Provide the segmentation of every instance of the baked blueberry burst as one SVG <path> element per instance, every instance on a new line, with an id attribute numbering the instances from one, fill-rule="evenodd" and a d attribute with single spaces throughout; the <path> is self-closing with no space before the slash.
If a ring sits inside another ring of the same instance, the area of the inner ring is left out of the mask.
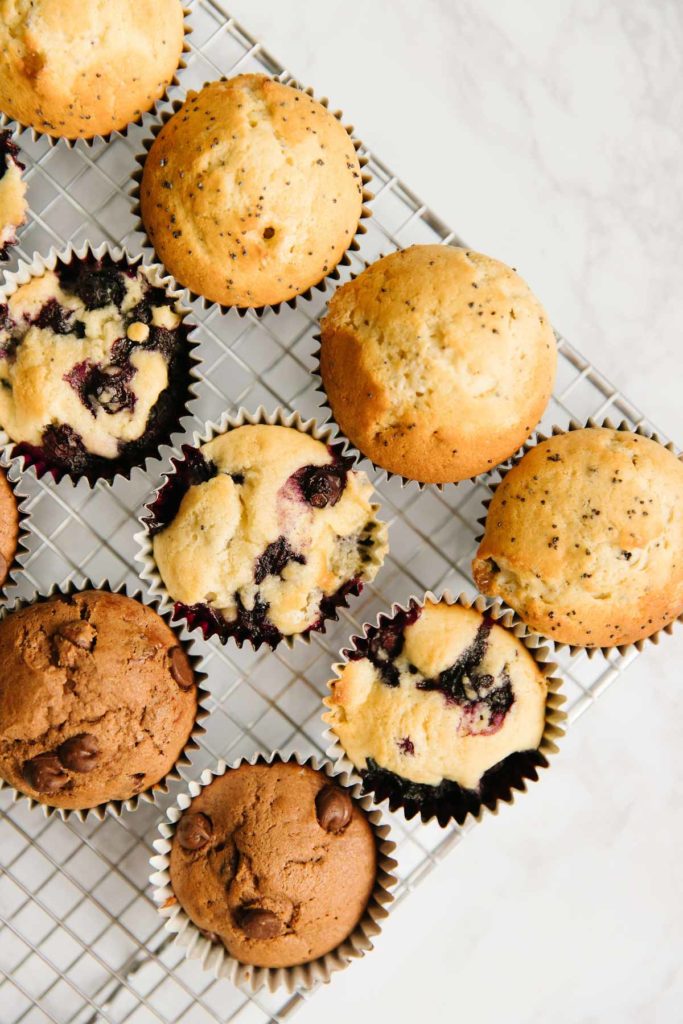
<path id="1" fill-rule="evenodd" d="M 8 248 L 17 242 L 16 231 L 25 221 L 27 213 L 26 192 L 26 185 L 21 175 L 25 165 L 19 160 L 20 154 L 9 130 L 0 131 L 0 261 L 8 260 Z"/>
<path id="2" fill-rule="evenodd" d="M 106 257 L 98 260 L 90 255 L 34 277 L 18 288 L 0 308 L 0 424 L 15 443 L 14 454 L 21 455 L 41 473 L 48 469 L 58 478 L 63 475 L 110 478 L 144 462 L 177 428 L 188 396 L 189 348 L 187 341 L 188 328 L 175 309 L 175 300 L 151 283 L 144 268 Z"/>
<path id="3" fill-rule="evenodd" d="M 372 489 L 364 473 L 351 470 L 352 460 L 298 429 L 258 423 L 234 428 L 198 448 L 187 448 L 149 509 L 148 528 L 153 535 L 153 556 L 166 589 L 176 604 L 176 618 L 186 618 L 190 626 L 200 625 L 205 635 L 274 647 L 284 638 L 323 628 L 324 620 L 336 616 L 336 609 L 377 574 L 386 546 L 386 528 L 375 517 L 376 506 L 371 505 Z"/>
<path id="4" fill-rule="evenodd" d="M 419 813 L 426 819 L 435 816 L 443 823 L 454 818 L 460 822 L 483 805 L 492 805 L 518 787 L 524 778 L 536 778 L 536 767 L 547 763 L 539 750 L 546 718 L 547 678 L 524 644 L 513 633 L 473 608 L 427 601 L 423 606 L 415 602 L 356 639 L 326 701 L 329 709 L 325 717 L 352 762 L 363 776 L 364 788 L 380 799 L 388 798 L 392 809 L 402 806 L 409 818 Z"/>

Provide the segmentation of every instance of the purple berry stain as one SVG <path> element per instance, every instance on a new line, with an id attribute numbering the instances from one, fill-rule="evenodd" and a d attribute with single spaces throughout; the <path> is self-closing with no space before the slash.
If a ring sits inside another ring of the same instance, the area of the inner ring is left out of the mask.
<path id="1" fill-rule="evenodd" d="M 254 570 L 254 582 L 259 586 L 269 575 L 281 577 L 286 566 L 293 561 L 300 564 L 305 564 L 306 560 L 304 556 L 293 551 L 285 537 L 281 536 L 276 540 L 268 545 L 261 556 L 256 559 Z"/>
<path id="2" fill-rule="evenodd" d="M 396 743 L 400 751 L 403 755 L 414 756 L 415 754 L 415 749 L 414 744 L 410 737 L 407 736 L 397 739 Z"/>

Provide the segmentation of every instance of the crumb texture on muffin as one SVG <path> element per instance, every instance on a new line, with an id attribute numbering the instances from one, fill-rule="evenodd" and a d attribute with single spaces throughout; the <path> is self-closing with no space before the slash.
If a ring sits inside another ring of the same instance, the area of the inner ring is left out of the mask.
<path id="1" fill-rule="evenodd" d="M 340 678 L 332 683 L 326 719 L 355 767 L 363 772 L 370 766 L 394 773 L 402 779 L 432 787 L 451 781 L 466 789 L 476 790 L 484 773 L 512 754 L 538 748 L 544 729 L 547 688 L 546 678 L 523 643 L 507 630 L 472 608 L 428 602 L 370 629 L 341 671 Z"/>
<path id="2" fill-rule="evenodd" d="M 222 942 L 230 955 L 243 963 L 267 967 L 288 967 L 309 962 L 337 948 L 361 921 L 376 881 L 377 855 L 374 834 L 365 813 L 345 791 L 320 772 L 292 763 L 242 765 L 216 778 L 201 791 L 181 817 L 173 839 L 170 860 L 171 885 L 180 904 L 195 925 L 214 942 Z"/>
<path id="3" fill-rule="evenodd" d="M 0 587 L 6 582 L 17 550 L 19 530 L 19 513 L 14 492 L 7 478 L 5 470 L 0 468 Z"/>
<path id="4" fill-rule="evenodd" d="M 163 487 L 152 511 L 154 557 L 171 599 L 190 607 L 204 604 L 221 615 L 229 634 L 241 639 L 274 643 L 281 637 L 314 628 L 325 615 L 326 605 L 340 591 L 372 578 L 378 568 L 373 560 L 373 535 L 382 536 L 371 505 L 372 488 L 364 474 L 350 470 L 351 461 L 340 457 L 319 440 L 293 428 L 271 425 L 245 425 L 223 433 L 190 454 L 190 461 Z"/>
<path id="5" fill-rule="evenodd" d="M 344 433 L 362 453 L 385 470 L 424 482 L 441 483 L 463 479 L 488 471 L 515 452 L 542 417 L 553 388 L 557 356 L 554 335 L 544 311 L 523 280 L 512 269 L 487 256 L 452 246 L 418 245 L 378 260 L 352 281 L 335 290 L 321 325 L 320 371 L 332 414 Z"/>
<path id="6" fill-rule="evenodd" d="M 0 653 L 5 670 L 0 685 L 0 777 L 20 791 L 43 803 L 62 808 L 86 809 L 108 801 L 128 799 L 163 779 L 174 765 L 190 737 L 197 709 L 197 694 L 192 667 L 173 632 L 154 610 L 126 596 L 96 590 L 49 598 L 7 615 L 0 623 Z"/>
<path id="7" fill-rule="evenodd" d="M 75 0 L 0 0 L 0 109 L 21 124 L 56 137 L 87 138 L 125 128 L 153 106 L 172 79 L 181 60 L 184 32 L 184 16 L 181 0 L 117 0 L 116 4 Z"/>
<path id="8" fill-rule="evenodd" d="M 353 142 L 337 118 L 305 93 L 260 75 L 250 74 L 208 84 L 198 93 L 190 92 L 182 108 L 163 126 L 146 159 L 140 190 L 141 214 L 145 229 L 161 260 L 182 284 L 214 302 L 242 307 L 258 307 L 291 299 L 321 281 L 337 264 L 353 240 L 362 210 L 362 177 Z"/>
<path id="9" fill-rule="evenodd" d="M 16 231 L 27 220 L 26 184 L 22 176 L 23 165 L 19 159 L 19 149 L 13 141 L 11 131 L 0 131 L 0 260 L 7 260 L 7 249 L 17 241 Z"/>
<path id="10" fill-rule="evenodd" d="M 632 433 L 606 428 L 584 428 L 555 436 L 530 449 L 497 488 L 488 511 L 485 532 L 472 567 L 479 590 L 503 598 L 532 628 L 560 642 L 589 648 L 629 644 L 650 635 L 683 613 L 683 463 L 656 441 Z"/>

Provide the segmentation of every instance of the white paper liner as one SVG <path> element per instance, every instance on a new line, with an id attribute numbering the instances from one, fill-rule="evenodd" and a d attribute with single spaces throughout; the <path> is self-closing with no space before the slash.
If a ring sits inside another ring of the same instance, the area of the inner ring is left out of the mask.
<path id="1" fill-rule="evenodd" d="M 652 440 L 661 445 L 681 460 L 683 456 L 671 442 L 664 444 L 656 433 L 639 426 L 631 427 L 625 419 L 616 424 L 608 417 L 599 422 L 591 418 L 583 422 L 572 418 L 566 428 L 554 424 L 549 435 L 537 430 L 532 439 L 528 440 L 516 455 L 505 464 L 497 467 L 496 473 L 499 479 L 485 482 L 493 495 L 503 479 L 523 458 L 534 447 L 554 436 L 586 428 L 604 428 L 634 433 Z M 633 650 L 641 652 L 647 643 L 658 644 L 662 633 L 671 634 L 676 623 L 683 623 L 683 612 L 678 617 L 649 635 L 630 643 L 604 647 L 592 647 L 564 643 L 554 638 L 535 631 L 544 641 L 553 645 L 554 650 L 559 652 L 567 648 L 572 658 L 583 651 L 589 659 L 600 653 L 607 659 L 614 650 L 622 656 Z M 502 605 L 511 611 L 516 624 L 521 624 L 527 631 L 532 632 L 519 613 L 505 602 L 503 598 L 498 598 Z M 476 520 L 483 528 L 476 538 L 477 545 L 483 539 L 487 515 Z M 491 502 L 491 498 L 484 500 L 483 505 L 487 513 Z"/>
<path id="2" fill-rule="evenodd" d="M 21 159 L 22 154 L 16 138 L 17 133 L 8 128 L 3 128 L 0 124 L 0 136 L 7 132 L 10 136 L 10 140 L 18 148 L 18 152 L 10 157 L 19 170 L 24 187 L 24 194 L 23 199 L 24 203 L 23 218 L 19 224 L 11 224 L 4 216 L 0 217 L 0 233 L 11 225 L 12 235 L 3 242 L 0 239 L 0 264 L 7 262 L 11 259 L 11 251 L 19 241 L 19 233 L 26 224 L 28 219 L 29 209 L 26 197 L 27 184 L 24 175 L 26 168 Z M 5 162 L 7 158 L 0 155 L 0 162 Z"/>
<path id="3" fill-rule="evenodd" d="M 204 657 L 197 653 L 197 646 L 193 639 L 171 622 L 170 615 L 160 609 L 158 601 L 148 596 L 139 587 L 132 591 L 125 583 L 112 587 L 107 579 L 95 584 L 87 578 L 80 586 L 71 581 L 61 586 L 55 584 L 46 591 L 37 591 L 27 599 L 13 598 L 10 603 L 0 609 L 0 621 L 12 613 L 60 594 L 69 595 L 89 590 L 102 590 L 115 594 L 122 594 L 154 609 L 172 631 L 188 657 L 194 673 L 197 696 L 197 710 L 192 730 L 184 747 L 171 770 L 164 777 L 141 792 L 125 800 L 111 800 L 91 808 L 75 809 L 54 807 L 37 800 L 0 778 L 0 791 L 5 789 L 12 792 L 13 803 L 23 800 L 27 801 L 30 809 L 40 808 L 47 819 L 56 814 L 65 821 L 73 817 L 83 822 L 90 816 L 102 821 L 108 813 L 118 818 L 125 811 L 132 812 L 143 802 L 158 805 L 158 796 L 169 792 L 169 781 L 184 781 L 180 769 L 191 764 L 191 753 L 199 747 L 198 738 L 206 732 L 203 723 L 209 713 L 207 706 L 209 692 L 203 685 L 209 675 L 203 669 Z"/>
<path id="4" fill-rule="evenodd" d="M 339 268 L 351 266 L 350 253 L 360 250 L 358 238 L 367 232 L 363 221 L 373 215 L 366 204 L 374 198 L 367 187 L 372 177 L 365 169 L 368 163 L 368 157 L 360 152 L 363 144 L 354 134 L 353 127 L 344 124 L 342 112 L 338 110 L 331 110 L 332 115 L 341 123 L 352 142 L 358 157 L 361 171 L 362 203 L 360 217 L 351 242 L 337 263 L 320 280 L 292 298 L 260 306 L 249 307 L 227 305 L 215 302 L 188 288 L 187 292 L 192 300 L 201 300 L 205 310 L 216 306 L 223 315 L 235 308 L 241 317 L 251 312 L 260 318 L 268 309 L 278 314 L 283 304 L 295 309 L 298 299 L 310 300 L 313 290 L 326 291 L 328 281 L 337 281 L 340 277 Z M 156 252 L 148 236 L 141 216 L 140 199 L 140 189 L 146 158 L 159 133 L 168 121 L 181 109 L 186 100 L 174 100 L 171 110 L 162 111 L 160 122 L 151 126 L 151 134 L 142 140 L 143 151 L 135 157 L 140 169 L 133 173 L 134 183 L 129 193 L 134 199 L 133 213 L 136 217 L 134 229 L 144 236 L 142 247 L 156 256 Z M 325 108 L 329 110 L 329 101 L 326 97 L 318 98 L 312 88 L 303 85 L 284 72 L 281 76 L 274 76 L 273 80 L 299 90 L 309 96 Z M 224 76 L 218 81 L 228 81 Z M 205 82 L 202 88 L 211 83 Z"/>
<path id="5" fill-rule="evenodd" d="M 4 303 L 24 284 L 33 278 L 55 269 L 58 263 L 69 264 L 72 260 L 101 259 L 106 256 L 115 261 L 125 261 L 130 268 L 140 268 L 152 285 L 161 288 L 174 302 L 173 309 L 181 319 L 187 330 L 185 341 L 188 347 L 189 370 L 185 401 L 175 430 L 154 454 L 147 455 L 142 463 L 119 469 L 111 475 L 97 478 L 112 486 L 117 478 L 129 479 L 136 468 L 148 474 L 154 464 L 162 461 L 173 447 L 174 441 L 184 434 L 186 427 L 183 422 L 192 420 L 192 409 L 198 398 L 197 386 L 202 379 L 198 370 L 201 361 L 197 353 L 197 342 L 193 340 L 199 326 L 190 319 L 192 311 L 182 302 L 185 293 L 160 264 L 144 264 L 142 254 L 132 254 L 124 247 L 114 246 L 105 241 L 94 247 L 89 241 L 77 247 L 70 242 L 64 250 L 52 247 L 45 256 L 35 252 L 30 261 L 21 260 L 15 271 L 5 273 L 0 288 L 0 304 Z M 37 479 L 51 475 L 57 484 L 66 478 L 75 485 L 84 477 L 92 489 L 97 481 L 88 480 L 87 474 L 74 474 L 56 467 L 48 467 L 40 472 L 34 464 L 27 464 L 25 455 L 14 455 L 14 446 L 23 443 L 12 439 L 0 425 L 0 454 L 13 463 L 18 463 L 22 472 L 32 472 Z"/>
<path id="6" fill-rule="evenodd" d="M 269 413 L 261 405 L 254 414 L 242 407 L 234 414 L 224 413 L 218 422 L 207 422 L 201 431 L 194 431 L 191 447 L 197 448 L 221 434 L 244 425 L 277 425 L 298 430 L 327 445 L 339 445 L 328 426 L 319 426 L 315 419 L 304 420 L 298 412 L 287 414 L 280 407 Z M 155 561 L 153 551 L 153 538 L 146 521 L 149 507 L 156 499 L 168 480 L 176 471 L 175 460 L 184 458 L 182 452 L 175 452 L 173 469 L 164 475 L 162 482 L 145 504 L 145 511 L 139 520 L 143 529 L 134 536 L 140 547 L 134 559 L 141 565 L 140 578 L 149 586 L 149 592 L 160 599 L 163 610 L 173 609 L 175 604 L 164 584 Z M 373 517 L 373 545 L 368 549 L 369 559 L 360 578 L 362 585 L 372 582 L 382 567 L 388 548 L 388 527 L 377 517 L 381 506 L 375 502 L 371 506 Z M 338 609 L 347 607 L 352 592 L 339 601 L 335 608 L 335 614 L 324 618 L 318 628 L 282 637 L 280 642 L 291 648 L 296 640 L 309 643 L 314 633 L 324 633 L 327 620 L 338 621 Z M 262 645 L 249 642 L 256 650 Z M 244 644 L 232 638 L 240 647 Z M 339 452 L 345 458 L 346 450 Z M 363 472 L 353 468 L 352 472 Z M 192 630 L 200 629 L 199 624 Z"/>
<path id="7" fill-rule="evenodd" d="M 276 751 L 266 755 L 259 753 L 227 764 L 222 760 L 212 769 L 205 769 L 199 780 L 190 782 L 188 791 L 180 794 L 175 804 L 166 811 L 166 819 L 158 826 L 161 837 L 153 845 L 158 854 L 150 858 L 152 895 L 165 922 L 165 930 L 175 935 L 175 944 L 184 950 L 186 959 L 200 961 L 202 967 L 219 979 L 227 978 L 234 984 L 255 991 L 266 986 L 272 993 L 282 986 L 290 993 L 296 989 L 309 989 L 320 983 L 327 983 L 333 973 L 345 969 L 352 960 L 362 957 L 374 948 L 373 939 L 382 931 L 382 923 L 388 915 L 387 908 L 394 898 L 391 888 L 397 883 L 393 873 L 397 862 L 391 857 L 397 845 L 389 839 L 390 831 L 379 811 L 372 808 L 372 800 L 360 794 L 360 785 L 326 761 L 313 756 L 305 757 L 297 753 L 286 755 Z M 306 964 L 287 968 L 265 968 L 244 964 L 232 957 L 222 943 L 212 943 L 193 923 L 177 901 L 170 883 L 170 853 L 177 822 L 196 796 L 217 777 L 244 764 L 292 762 L 321 772 L 348 791 L 353 800 L 364 810 L 375 835 L 377 847 L 377 879 L 364 915 L 352 933 L 333 951 Z"/>
<path id="8" fill-rule="evenodd" d="M 473 598 L 463 592 L 456 596 L 445 589 L 439 596 L 428 590 L 422 597 L 411 596 L 404 604 L 394 603 L 389 611 L 378 614 L 375 623 L 364 623 L 360 633 L 351 637 L 348 644 L 339 652 L 340 661 L 332 666 L 336 677 L 328 684 L 331 690 L 348 661 L 348 653 L 355 648 L 355 640 L 367 638 L 368 629 L 381 626 L 383 621 L 390 620 L 399 613 L 406 613 L 414 604 L 422 608 L 427 602 L 461 606 L 468 609 L 472 608 L 488 616 L 497 624 L 504 627 L 524 644 L 545 677 L 548 686 L 545 724 L 538 750 L 546 760 L 558 752 L 557 742 L 565 733 L 563 725 L 568 715 L 560 709 L 567 699 L 561 692 L 562 679 L 555 675 L 558 666 L 548 660 L 549 651 L 542 638 L 514 621 L 514 613 L 498 601 L 490 601 L 481 596 Z M 387 803 L 390 811 L 400 811 L 407 822 L 419 813 L 423 824 L 435 820 L 444 828 L 457 820 L 460 825 L 470 816 L 479 821 L 485 813 L 497 814 L 502 804 L 514 804 L 515 792 L 526 792 L 527 782 L 536 781 L 536 777 L 525 776 L 517 783 L 511 783 L 508 793 L 497 796 L 494 804 L 481 802 L 477 812 L 468 811 L 461 820 L 451 816 L 414 810 L 409 814 L 401 803 L 389 802 L 388 796 L 378 800 L 373 791 L 367 790 L 377 805 Z M 330 743 L 325 753 L 334 763 L 336 769 L 348 772 L 351 777 L 363 783 L 363 775 L 348 757 L 342 744 L 330 723 L 330 715 L 326 710 L 322 717 L 327 727 L 323 738 Z M 329 696 L 322 701 L 326 708 L 334 707 Z M 550 766 L 546 765 L 535 765 L 535 771 Z"/>
<path id="9" fill-rule="evenodd" d="M 169 100 L 169 89 L 180 84 L 177 73 L 187 67 L 184 57 L 191 49 L 186 37 L 193 32 L 193 28 L 188 24 L 188 17 L 191 13 L 191 7 L 183 6 L 184 26 L 183 24 L 184 35 L 183 44 L 178 65 L 174 74 L 161 95 L 147 110 L 141 112 L 139 116 L 120 129 L 115 129 L 103 135 L 98 133 L 89 137 L 68 138 L 64 136 L 52 135 L 37 128 L 22 123 L 0 111 L 0 128 L 10 128 L 17 136 L 29 132 L 34 142 L 46 137 L 51 148 L 61 141 L 70 149 L 80 142 L 91 148 L 97 142 L 109 143 L 117 138 L 125 138 L 130 127 L 134 125 L 142 125 L 146 116 L 154 117 L 158 116 L 160 107 Z"/>

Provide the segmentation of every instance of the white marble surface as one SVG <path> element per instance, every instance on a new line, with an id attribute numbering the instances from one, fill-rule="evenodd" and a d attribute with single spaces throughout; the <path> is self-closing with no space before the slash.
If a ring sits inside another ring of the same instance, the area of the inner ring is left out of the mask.
<path id="1" fill-rule="evenodd" d="M 380 156 L 472 245 L 517 265 L 544 301 L 555 324 L 669 435 L 683 442 L 681 327 L 683 320 L 683 3 L 679 0 L 590 0 L 392 0 L 228 0 L 229 9 L 300 77 L 331 97 Z M 683 630 L 639 660 L 572 730 L 552 771 L 514 807 L 475 831 L 394 915 L 374 954 L 339 977 L 300 1013 L 300 1023 L 466 1021 L 478 1024 L 678 1024 L 683 1018 L 683 862 L 679 853 L 683 837 L 683 634 Z"/>

